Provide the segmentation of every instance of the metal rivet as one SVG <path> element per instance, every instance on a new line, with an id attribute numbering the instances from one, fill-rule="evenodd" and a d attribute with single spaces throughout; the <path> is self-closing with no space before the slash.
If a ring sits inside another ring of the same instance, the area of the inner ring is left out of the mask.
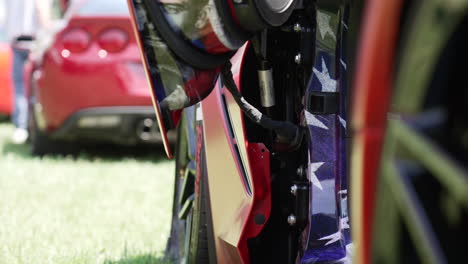
<path id="1" fill-rule="evenodd" d="M 294 60 L 296 64 L 301 64 L 302 60 L 301 54 L 300 53 L 296 55 L 294 59 Z"/>
<path id="2" fill-rule="evenodd" d="M 294 24 L 293 28 L 294 32 L 301 32 L 302 30 L 302 28 L 300 24 L 299 23 L 295 23 L 297 24 Z"/>
<path id="3" fill-rule="evenodd" d="M 287 220 L 288 224 L 292 226 L 295 225 L 297 220 L 296 221 L 296 216 L 295 216 L 291 214 L 291 215 L 288 216 Z"/>
<path id="4" fill-rule="evenodd" d="M 305 173 L 304 168 L 305 167 L 301 166 L 297 168 L 296 172 L 298 176 L 303 176 Z"/>
<path id="5" fill-rule="evenodd" d="M 292 195 L 293 193 L 294 197 L 297 193 L 298 187 L 297 185 L 292 185 L 294 186 L 291 186 L 290 191 Z"/>
<path id="6" fill-rule="evenodd" d="M 254 220 L 255 224 L 259 225 L 263 225 L 265 223 L 266 219 L 264 215 L 262 214 L 257 214 L 256 216 L 255 214 Z"/>

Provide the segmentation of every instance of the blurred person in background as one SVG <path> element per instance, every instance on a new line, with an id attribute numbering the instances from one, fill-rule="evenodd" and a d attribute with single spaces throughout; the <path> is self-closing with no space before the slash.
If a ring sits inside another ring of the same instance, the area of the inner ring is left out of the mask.
<path id="1" fill-rule="evenodd" d="M 27 140 L 28 136 L 27 124 L 28 122 L 28 105 L 24 91 L 23 70 L 26 61 L 33 46 L 36 34 L 41 28 L 48 28 L 50 21 L 50 5 L 49 0 L 8 0 L 6 3 L 6 29 L 7 37 L 11 45 L 13 52 L 13 63 L 12 76 L 14 87 L 14 106 L 12 120 L 16 128 L 12 137 L 12 141 L 17 144 L 22 144 Z"/>

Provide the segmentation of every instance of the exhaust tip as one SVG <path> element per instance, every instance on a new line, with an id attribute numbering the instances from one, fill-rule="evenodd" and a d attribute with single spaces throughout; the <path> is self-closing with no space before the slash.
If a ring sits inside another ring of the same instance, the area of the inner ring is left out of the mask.
<path id="1" fill-rule="evenodd" d="M 154 119 L 150 118 L 146 118 L 138 122 L 136 129 L 136 135 L 139 140 L 145 142 L 152 142 L 160 140 L 161 137 L 158 128 L 157 124 Z"/>

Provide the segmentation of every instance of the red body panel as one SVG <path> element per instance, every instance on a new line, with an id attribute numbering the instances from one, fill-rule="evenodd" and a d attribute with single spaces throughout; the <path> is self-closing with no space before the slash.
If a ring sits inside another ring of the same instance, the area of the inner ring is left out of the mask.
<path id="1" fill-rule="evenodd" d="M 270 153 L 262 144 L 250 143 L 246 141 L 241 111 L 228 92 L 224 94 L 227 104 L 225 108 L 222 98 L 223 89 L 215 88 L 211 94 L 201 103 L 204 123 L 205 148 L 206 152 L 211 210 L 217 257 L 218 263 L 249 263 L 250 258 L 247 245 L 247 239 L 257 236 L 263 228 L 270 215 L 271 208 Z M 240 88 L 240 74 L 246 52 L 246 45 L 232 58 L 234 80 Z M 258 215 L 264 216 L 264 223 L 255 223 L 254 218 Z M 231 123 L 235 138 L 231 138 L 227 125 Z M 235 155 L 234 143 L 235 141 L 239 151 L 239 156 Z M 246 170 L 247 183 L 243 176 L 241 170 Z M 226 120 L 225 110 L 229 112 L 230 120 Z M 247 192 L 249 183 L 251 187 L 251 193 Z"/>
<path id="2" fill-rule="evenodd" d="M 353 207 L 353 238 L 356 244 L 355 262 L 365 264 L 370 263 L 369 254 L 371 249 L 375 194 L 376 186 L 376 178 L 379 165 L 384 133 L 391 93 L 394 59 L 402 2 L 401 0 L 389 1 L 370 0 L 366 7 L 357 60 L 356 77 L 354 85 L 355 89 L 353 100 L 352 128 L 354 133 L 352 154 L 351 175 L 353 192 L 351 196 Z"/>
<path id="3" fill-rule="evenodd" d="M 251 166 L 252 182 L 254 190 L 251 209 L 248 215 L 244 226 L 241 232 L 241 238 L 238 245 L 239 255 L 240 253 L 243 263 L 250 263 L 250 256 L 247 245 L 247 239 L 258 236 L 265 225 L 254 222 L 257 216 L 264 216 L 264 224 L 267 221 L 271 212 L 271 191 L 270 158 L 270 152 L 266 150 L 264 144 L 248 143 L 247 147 L 249 162 Z"/>
<path id="4" fill-rule="evenodd" d="M 12 113 L 13 103 L 13 98 L 12 100 L 13 92 L 13 87 L 11 78 L 12 64 L 12 53 L 11 49 L 9 45 L 5 43 L 0 43 L 0 114 L 10 115 Z"/>
<path id="5" fill-rule="evenodd" d="M 42 62 L 38 68 L 39 74 L 36 83 L 38 98 L 43 107 L 43 114 L 47 124 L 47 130 L 52 131 L 58 128 L 70 115 L 85 108 L 111 106 L 148 106 L 152 105 L 150 92 L 146 80 L 137 45 L 133 34 L 129 17 L 76 17 L 71 19 L 67 27 L 56 35 L 54 43 L 43 55 Z M 114 53 L 105 51 L 98 43 L 99 36 L 108 29 L 119 29 L 128 36 L 128 44 L 123 50 Z M 90 38 L 90 45 L 84 52 L 75 52 L 66 50 L 62 41 L 63 36 L 72 29 L 80 29 L 89 34 Z"/>

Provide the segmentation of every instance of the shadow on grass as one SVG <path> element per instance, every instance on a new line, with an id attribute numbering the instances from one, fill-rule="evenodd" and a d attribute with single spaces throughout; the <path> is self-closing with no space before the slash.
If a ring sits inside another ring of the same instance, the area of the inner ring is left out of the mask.
<path id="1" fill-rule="evenodd" d="M 30 150 L 29 146 L 25 144 L 21 145 L 19 145 L 11 143 L 5 143 L 2 148 L 1 153 L 4 154 L 12 153 L 22 158 L 29 158 L 31 157 Z"/>
<path id="2" fill-rule="evenodd" d="M 104 264 L 171 264 L 173 263 L 161 257 L 156 257 L 152 255 L 148 254 L 146 255 L 145 255 L 125 257 L 119 260 L 108 260 L 104 261 Z"/>
<path id="3" fill-rule="evenodd" d="M 53 159 L 73 158 L 77 160 L 92 161 L 98 160 L 101 162 L 115 162 L 127 159 L 133 159 L 141 161 L 147 161 L 156 162 L 166 160 L 166 155 L 162 145 L 132 146 L 125 146 L 109 144 L 98 144 L 96 145 L 86 144 L 84 145 L 76 146 L 75 150 L 67 155 L 61 154 L 49 154 L 44 156 L 44 158 Z M 31 153 L 31 148 L 29 144 L 18 145 L 8 142 L 6 142 L 0 152 L 5 155 L 8 154 L 13 154 L 24 159 L 31 159 L 35 157 Z"/>
<path id="4" fill-rule="evenodd" d="M 5 115 L 0 113 L 0 124 L 3 123 L 11 122 L 10 121 L 10 116 Z"/>
<path id="5" fill-rule="evenodd" d="M 156 162 L 165 160 L 167 158 L 162 144 L 158 145 L 125 146 L 119 145 L 107 144 L 103 144 L 93 145 L 87 144 L 89 145 L 83 145 L 79 147 L 77 152 L 73 156 L 81 160 L 88 160 L 92 161 L 98 159 L 106 162 L 113 162 L 125 159 L 136 159 L 142 161 L 151 161 Z"/>

